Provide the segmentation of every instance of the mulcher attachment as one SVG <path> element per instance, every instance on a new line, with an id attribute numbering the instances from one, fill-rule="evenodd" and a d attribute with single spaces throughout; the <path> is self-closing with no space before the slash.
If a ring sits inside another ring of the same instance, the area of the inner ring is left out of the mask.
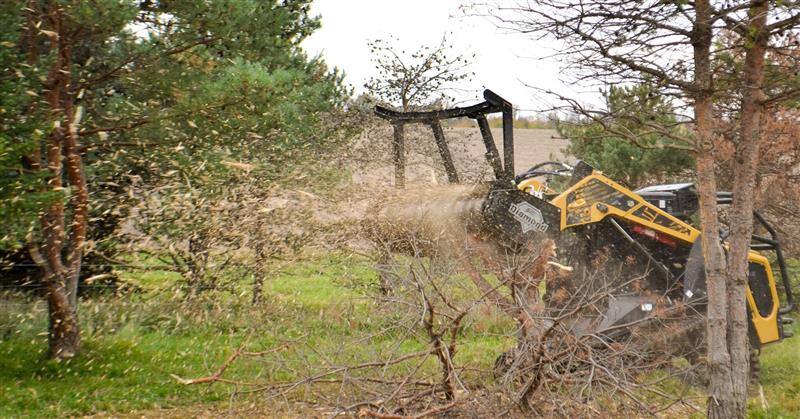
<path id="1" fill-rule="evenodd" d="M 504 181 L 494 181 L 482 209 L 483 218 L 487 228 L 506 246 L 518 246 L 533 240 L 537 240 L 546 235 L 556 237 L 560 230 L 560 212 L 558 208 L 546 201 L 519 190 L 515 186 Z"/>

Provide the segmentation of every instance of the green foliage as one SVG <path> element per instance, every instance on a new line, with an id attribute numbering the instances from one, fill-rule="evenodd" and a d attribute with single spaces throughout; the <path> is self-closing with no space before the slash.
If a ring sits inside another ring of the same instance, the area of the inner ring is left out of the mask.
<path id="1" fill-rule="evenodd" d="M 670 135 L 677 137 L 686 136 L 676 118 L 671 103 L 649 84 L 627 87 L 611 87 L 605 95 L 607 113 L 598 120 L 582 120 L 576 123 L 561 123 L 558 128 L 561 135 L 570 140 L 569 153 L 588 162 L 612 177 L 634 187 L 641 186 L 646 182 L 667 180 L 677 175 L 686 174 L 693 166 L 693 159 L 690 152 L 677 148 L 683 144 L 673 139 Z M 649 127 L 666 127 L 666 132 L 660 132 Z"/>
<path id="2" fill-rule="evenodd" d="M 296 49 L 302 41 L 320 26 L 319 18 L 309 15 L 311 1 L 307 0 L 223 0 L 211 2 L 200 0 L 191 0 L 178 2 L 154 2 L 142 7 L 143 11 L 152 18 L 168 16 L 173 23 L 169 29 L 168 40 L 190 40 L 196 38 L 197 28 L 202 28 L 208 36 L 217 40 L 208 45 L 207 51 L 210 55 L 225 59 L 239 58 L 248 61 L 261 63 L 270 71 L 281 68 L 302 67 L 307 61 Z"/>
<path id="3" fill-rule="evenodd" d="M 135 66 L 125 77 L 117 77 L 97 90 L 96 126 L 118 126 L 120 118 L 133 124 L 144 122 L 135 129 L 109 132 L 107 136 L 92 138 L 97 150 L 110 149 L 97 157 L 102 160 L 122 147 L 125 154 L 114 154 L 114 161 L 103 161 L 111 173 L 131 172 L 153 181 L 152 176 L 177 170 L 185 177 L 202 179 L 194 186 L 212 186 L 215 179 L 224 182 L 227 170 L 220 164 L 223 160 L 246 161 L 270 174 L 301 166 L 306 158 L 330 144 L 337 125 L 325 124 L 324 115 L 339 108 L 347 96 L 340 73 L 332 72 L 318 59 L 309 60 L 297 45 L 320 24 L 308 14 L 308 1 L 275 1 L 230 0 L 217 2 L 161 2 L 145 7 L 136 23 L 147 27 L 135 35 L 127 33 L 128 42 L 109 47 L 107 59 L 93 61 L 94 73 L 134 58 Z M 148 38 L 141 39 L 143 30 Z"/>
<path id="4" fill-rule="evenodd" d="M 93 242 L 97 247 L 128 213 L 136 199 L 130 188 L 143 189 L 179 182 L 213 196 L 238 178 L 230 163 L 253 165 L 252 175 L 264 184 L 298 171 L 342 141 L 342 108 L 349 94 L 338 71 L 331 71 L 320 59 L 307 57 L 298 44 L 320 26 L 318 19 L 309 14 L 310 0 L 244 0 L 152 2 L 60 0 L 65 28 L 78 28 L 70 39 L 72 77 L 77 86 L 68 94 L 85 112 L 79 128 L 91 201 Z M 49 33 L 33 31 L 39 46 L 31 48 L 26 20 L 29 14 L 19 2 L 4 2 L 0 8 L 0 55 L 3 65 L 0 81 L 0 210 L 0 247 L 20 247 L 26 234 L 35 228 L 40 208 L 56 196 L 39 193 L 46 172 L 35 175 L 26 170 L 54 122 L 44 100 L 46 75 L 55 56 L 43 53 Z M 35 11 L 34 21 L 42 20 L 47 27 L 46 9 Z"/>
<path id="5" fill-rule="evenodd" d="M 27 234 L 36 228 L 36 216 L 46 203 L 62 198 L 63 194 L 41 192 L 36 189 L 41 177 L 28 172 L 22 163 L 22 157 L 30 153 L 31 148 L 36 146 L 35 140 L 20 142 L 13 139 L 8 133 L 0 132 L 0 197 L 0 249 L 12 249 L 20 246 Z M 1 92 L 0 96 L 9 97 Z M 6 104 L 0 104 L 1 109 Z"/>
<path id="6" fill-rule="evenodd" d="M 760 359 L 762 367 L 760 383 L 763 387 L 766 405 L 762 405 L 760 398 L 756 396 L 750 400 L 748 416 L 752 418 L 787 418 L 800 416 L 800 373 L 800 324 L 796 323 L 786 327 L 794 333 L 795 337 L 765 347 L 761 352 Z"/>
<path id="7" fill-rule="evenodd" d="M 14 248 L 20 246 L 28 232 L 35 228 L 35 219 L 40 209 L 49 202 L 64 196 L 59 194 L 41 192 L 37 186 L 43 177 L 29 170 L 31 161 L 24 162 L 23 158 L 34 152 L 44 134 L 40 123 L 29 110 L 37 100 L 38 94 L 32 89 L 34 70 L 26 67 L 17 68 L 16 63 L 24 62 L 24 56 L 17 47 L 19 36 L 20 16 L 14 13 L 10 3 L 3 3 L 0 7 L 0 75 L 0 249 Z"/>

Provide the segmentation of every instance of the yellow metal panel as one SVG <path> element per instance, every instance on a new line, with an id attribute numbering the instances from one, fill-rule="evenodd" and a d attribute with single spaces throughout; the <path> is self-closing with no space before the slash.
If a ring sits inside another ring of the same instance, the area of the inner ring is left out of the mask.
<path id="1" fill-rule="evenodd" d="M 764 344 L 780 340 L 780 336 L 778 328 L 778 321 L 779 299 L 776 284 L 768 259 L 761 255 L 751 251 L 748 257 L 748 261 L 762 265 L 764 267 L 769 285 L 771 297 L 773 301 L 773 306 L 770 314 L 766 317 L 762 317 L 758 310 L 755 300 L 748 286 L 746 296 L 747 302 L 751 312 L 753 324 L 761 344 Z"/>
<path id="2" fill-rule="evenodd" d="M 600 172 L 594 171 L 592 175 L 586 177 L 555 198 L 550 202 L 561 209 L 561 230 L 574 226 L 595 223 L 610 215 L 631 221 L 688 243 L 693 243 L 700 233 L 698 230 L 651 204 L 638 195 L 621 185 L 606 177 Z M 598 198 L 598 194 L 584 193 L 590 185 L 598 185 L 598 183 L 609 187 L 624 198 L 625 207 L 620 208 Z M 577 222 L 568 222 L 570 214 L 581 219 Z M 574 200 L 568 203 L 568 197 L 573 194 Z"/>
<path id="3" fill-rule="evenodd" d="M 596 223 L 610 215 L 639 224 L 650 229 L 663 233 L 689 244 L 693 243 L 700 236 L 700 231 L 651 204 L 630 190 L 608 178 L 598 171 L 594 171 L 591 175 L 586 177 L 552 200 L 551 203 L 559 208 L 561 213 L 561 231 L 574 226 Z M 772 312 L 767 317 L 761 317 L 753 296 L 748 286 L 746 298 L 752 314 L 752 320 L 761 344 L 765 344 L 779 340 L 778 317 L 779 298 L 771 266 L 766 258 L 754 251 L 749 251 L 748 261 L 763 265 L 766 272 L 772 298 L 774 302 Z M 610 193 L 585 192 L 590 184 L 599 185 L 597 182 L 610 187 L 617 202 L 624 200 L 623 209 L 603 201 Z M 571 214 L 574 221 L 568 223 Z M 568 202 L 571 193 L 573 202 Z"/>
<path id="4" fill-rule="evenodd" d="M 522 181 L 517 185 L 518 189 L 522 190 L 522 191 L 541 198 L 545 194 L 552 194 L 556 192 L 548 187 L 542 182 L 534 178 L 530 178 Z"/>

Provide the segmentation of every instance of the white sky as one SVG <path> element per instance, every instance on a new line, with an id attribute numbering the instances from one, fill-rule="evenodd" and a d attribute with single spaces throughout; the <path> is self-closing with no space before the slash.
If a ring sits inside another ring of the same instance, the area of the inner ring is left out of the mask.
<path id="1" fill-rule="evenodd" d="M 534 41 L 522 34 L 510 34 L 499 29 L 486 18 L 464 15 L 460 8 L 468 0 L 314 0 L 311 13 L 321 16 L 323 27 L 302 43 L 304 48 L 310 55 L 321 54 L 329 65 L 344 70 L 347 83 L 353 86 L 359 94 L 364 84 L 374 72 L 367 44 L 372 39 L 394 37 L 399 38 L 399 49 L 413 50 L 420 45 L 437 45 L 447 32 L 455 52 L 467 57 L 476 54 L 470 70 L 476 75 L 458 87 L 469 92 L 453 94 L 460 103 L 482 100 L 481 93 L 484 88 L 489 88 L 513 103 L 522 110 L 538 111 L 547 108 L 553 100 L 533 91 L 525 84 L 556 91 L 566 96 L 587 98 L 594 96 L 593 92 L 581 92 L 559 81 L 560 64 L 553 58 L 546 57 L 554 52 L 540 41 Z"/>

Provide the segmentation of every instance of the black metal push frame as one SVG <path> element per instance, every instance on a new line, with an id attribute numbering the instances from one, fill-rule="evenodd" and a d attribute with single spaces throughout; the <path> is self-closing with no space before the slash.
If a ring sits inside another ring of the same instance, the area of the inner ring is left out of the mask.
<path id="1" fill-rule="evenodd" d="M 429 125 L 432 131 L 450 183 L 459 183 L 459 178 L 441 124 L 441 120 L 466 117 L 476 120 L 481 133 L 486 151 L 485 156 L 497 180 L 513 180 L 514 172 L 513 105 L 487 88 L 483 93 L 485 101 L 471 106 L 429 111 L 420 111 L 400 112 L 380 106 L 375 106 L 375 113 L 378 117 L 388 120 L 393 126 L 393 160 L 395 164 L 395 183 L 397 188 L 405 188 L 405 153 L 404 128 L 406 124 L 417 123 Z M 486 115 L 493 113 L 502 113 L 503 151 L 503 157 L 501 161 Z"/>
<path id="2" fill-rule="evenodd" d="M 780 244 L 775 230 L 764 218 L 759 212 L 755 211 L 753 213 L 756 222 L 765 228 L 771 237 L 768 238 L 756 235 L 752 235 L 753 242 L 750 247 L 754 250 L 761 250 L 774 251 L 775 253 L 781 275 L 786 301 L 786 306 L 780 308 L 780 314 L 786 314 L 792 312 L 795 307 L 791 287 L 791 283 Z"/>

